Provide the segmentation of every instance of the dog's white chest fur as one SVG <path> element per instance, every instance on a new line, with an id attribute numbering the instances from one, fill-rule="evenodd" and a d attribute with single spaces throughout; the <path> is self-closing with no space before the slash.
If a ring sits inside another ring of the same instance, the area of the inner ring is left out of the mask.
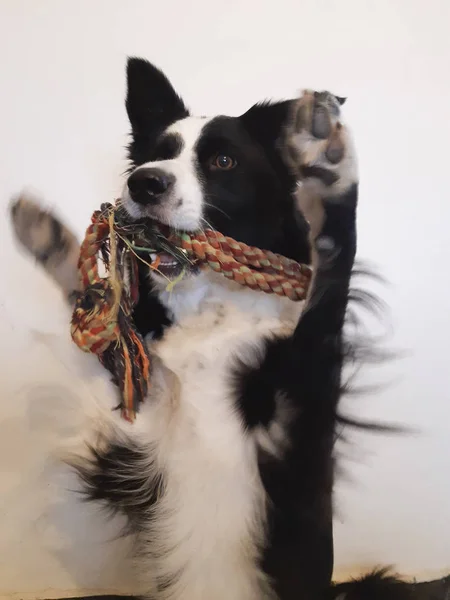
<path id="1" fill-rule="evenodd" d="M 155 558 L 155 572 L 147 575 L 159 578 L 176 577 L 166 593 L 160 590 L 156 596 L 185 599 L 246 600 L 271 597 L 269 587 L 258 567 L 259 545 L 264 536 L 265 514 L 265 499 L 257 465 L 257 449 L 255 438 L 244 430 L 243 422 L 236 405 L 232 379 L 233 367 L 237 358 L 249 364 L 259 364 L 263 337 L 271 334 L 289 332 L 301 307 L 288 301 L 225 285 L 205 276 L 204 286 L 197 280 L 194 290 L 185 289 L 164 298 L 179 323 L 170 327 L 161 341 L 149 345 L 163 363 L 156 375 L 155 400 L 148 403 L 144 411 L 152 422 L 157 447 L 158 461 L 166 479 L 166 493 L 157 508 L 158 514 L 149 533 L 149 546 L 154 546 L 163 558 L 159 561 Z M 149 431 L 146 424 L 142 433 Z"/>

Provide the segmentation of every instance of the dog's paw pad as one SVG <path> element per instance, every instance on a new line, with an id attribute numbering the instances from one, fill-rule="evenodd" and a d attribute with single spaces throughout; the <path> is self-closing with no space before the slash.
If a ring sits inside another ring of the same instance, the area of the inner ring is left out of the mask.
<path id="1" fill-rule="evenodd" d="M 326 139 L 329 137 L 333 127 L 329 112 L 325 106 L 319 104 L 314 106 L 312 113 L 311 128 L 311 133 L 315 138 L 322 139 Z"/>
<path id="2" fill-rule="evenodd" d="M 357 167 L 351 137 L 346 127 L 341 121 L 341 107 L 345 100 L 327 92 L 318 92 L 306 91 L 293 106 L 293 112 L 290 124 L 287 128 L 286 145 L 286 151 L 287 160 L 298 176 L 299 180 L 312 180 L 317 182 L 323 195 L 339 193 L 343 192 L 353 183 L 357 182 Z"/>
<path id="3" fill-rule="evenodd" d="M 342 127 L 340 123 L 337 123 L 332 133 L 329 138 L 327 146 L 325 152 L 325 156 L 328 161 L 333 164 L 338 164 L 343 160 L 345 153 L 345 141 L 342 134 L 343 132 Z"/>

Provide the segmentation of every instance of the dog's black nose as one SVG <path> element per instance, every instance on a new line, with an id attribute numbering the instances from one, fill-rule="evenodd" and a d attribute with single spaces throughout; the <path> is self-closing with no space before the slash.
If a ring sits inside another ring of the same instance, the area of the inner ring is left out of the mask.
<path id="1" fill-rule="evenodd" d="M 142 204 L 156 204 L 160 202 L 162 198 L 170 189 L 174 182 L 174 176 L 158 168 L 138 168 L 129 177 L 127 183 L 131 198 L 136 202 Z"/>

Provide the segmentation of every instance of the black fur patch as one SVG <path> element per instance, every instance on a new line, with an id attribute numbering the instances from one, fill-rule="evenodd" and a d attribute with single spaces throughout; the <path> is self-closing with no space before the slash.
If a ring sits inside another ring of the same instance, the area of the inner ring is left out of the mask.
<path id="1" fill-rule="evenodd" d="M 308 229 L 303 217 L 294 207 L 293 192 L 295 188 L 295 179 L 282 159 L 276 146 L 283 120 L 286 116 L 288 102 L 273 105 L 258 105 L 241 117 L 217 117 L 207 123 L 202 131 L 196 147 L 199 173 L 202 182 L 205 201 L 204 213 L 207 222 L 224 234 L 246 243 L 276 252 L 303 262 L 309 261 Z M 210 169 L 211 158 L 219 154 L 224 154 L 234 159 L 236 166 L 230 170 Z"/>
<path id="2" fill-rule="evenodd" d="M 319 251 L 319 263 L 309 306 L 302 316 L 292 338 L 268 340 L 264 360 L 255 368 L 240 368 L 235 375 L 238 407 L 250 432 L 257 425 L 265 427 L 276 417 L 276 395 L 281 393 L 294 410 L 283 432 L 289 443 L 281 459 L 269 457 L 264 450 L 260 450 L 260 475 L 269 500 L 267 543 L 263 557 L 263 568 L 273 581 L 278 597 L 283 600 L 298 600 L 301 589 L 304 598 L 320 598 L 328 588 L 333 566 L 332 513 L 332 493 L 334 464 L 333 449 L 335 437 L 336 411 L 341 391 L 341 371 L 344 359 L 342 332 L 348 303 L 350 280 L 356 248 L 355 218 L 357 191 L 356 185 L 344 197 L 324 203 L 325 218 L 322 233 L 331 241 L 331 246 L 324 245 Z"/>
<path id="3" fill-rule="evenodd" d="M 147 61 L 139 58 L 132 57 L 128 59 L 127 70 L 127 90 L 126 107 L 132 130 L 132 140 L 129 146 L 129 157 L 134 167 L 150 160 L 149 156 L 154 153 L 156 143 L 161 133 L 174 122 L 189 115 L 188 111 L 182 100 L 176 93 L 165 75 L 158 69 Z"/>
<path id="4" fill-rule="evenodd" d="M 103 450 L 101 442 L 96 448 L 90 446 L 91 458 L 80 464 L 73 465 L 85 487 L 83 491 L 88 501 L 98 501 L 105 505 L 109 512 L 124 514 L 128 519 L 127 532 L 138 532 L 142 529 L 143 523 L 148 521 L 150 509 L 164 493 L 164 474 L 150 462 L 150 450 L 139 447 L 134 441 L 129 439 L 125 441 L 109 441 Z"/>
<path id="5" fill-rule="evenodd" d="M 41 251 L 39 255 L 36 256 L 37 260 L 44 265 L 56 255 L 64 253 L 68 248 L 67 241 L 64 236 L 64 227 L 59 220 L 49 213 L 43 213 L 42 218 L 49 219 L 51 231 L 49 244 L 45 250 Z"/>
<path id="6" fill-rule="evenodd" d="M 306 166 L 301 169 L 301 173 L 304 178 L 309 177 L 317 178 L 328 187 L 336 183 L 339 177 L 333 172 L 327 169 L 321 167 L 313 166 Z"/>
<path id="7" fill-rule="evenodd" d="M 184 143 L 182 137 L 176 134 L 166 134 L 159 137 L 154 147 L 152 160 L 155 161 L 171 160 L 177 158 L 183 149 Z"/>
<path id="8" fill-rule="evenodd" d="M 156 293 L 153 289 L 151 281 L 148 275 L 148 266 L 138 260 L 139 286 L 139 299 L 133 313 L 133 318 L 137 331 L 144 337 L 151 333 L 152 339 L 160 339 L 163 335 L 165 328 L 169 326 L 172 322 L 166 309 L 159 299 Z"/>

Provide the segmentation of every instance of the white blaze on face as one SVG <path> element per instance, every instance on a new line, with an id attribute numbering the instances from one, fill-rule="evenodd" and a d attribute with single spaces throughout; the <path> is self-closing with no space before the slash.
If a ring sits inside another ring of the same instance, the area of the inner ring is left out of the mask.
<path id="1" fill-rule="evenodd" d="M 175 123 L 168 128 L 165 133 L 178 135 L 181 139 L 183 146 L 180 154 L 174 159 L 144 163 L 139 168 L 157 167 L 174 176 L 175 182 L 170 193 L 159 206 L 143 206 L 133 201 L 129 194 L 127 184 L 125 184 L 122 195 L 123 205 L 132 218 L 138 219 L 145 217 L 154 218 L 172 227 L 190 231 L 198 229 L 201 223 L 203 200 L 203 192 L 197 165 L 197 159 L 195 149 L 202 131 L 210 119 L 197 117 L 188 117 Z"/>

